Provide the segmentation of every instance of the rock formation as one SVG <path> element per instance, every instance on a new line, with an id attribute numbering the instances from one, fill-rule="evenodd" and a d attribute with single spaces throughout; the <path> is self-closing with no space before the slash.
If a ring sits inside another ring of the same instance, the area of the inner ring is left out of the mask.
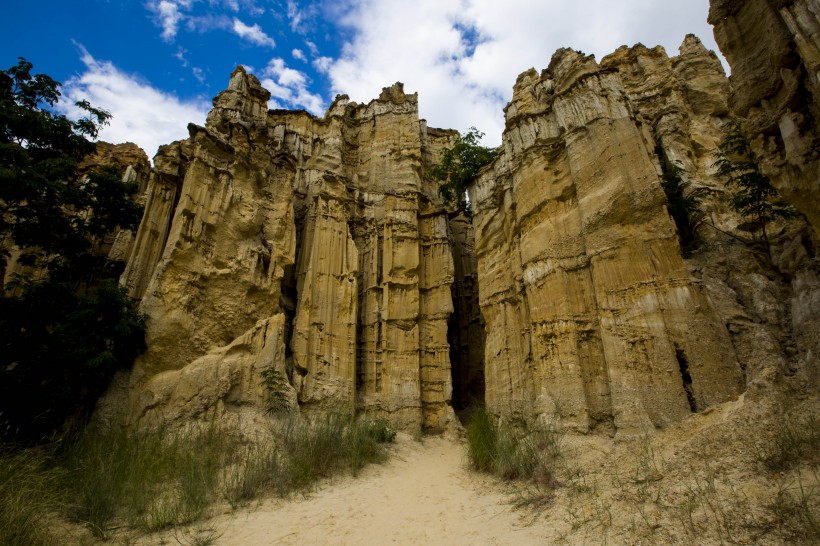
<path id="1" fill-rule="evenodd" d="M 399 427 L 444 427 L 450 417 L 451 382 L 447 334 L 454 271 L 447 214 L 433 185 L 423 174 L 452 133 L 430 130 L 418 119 L 417 96 L 405 94 L 400 83 L 385 89 L 380 98 L 361 106 L 340 95 L 322 119 L 300 111 L 267 111 L 268 93 L 240 67 L 232 74 L 229 88 L 217 97 L 205 127 L 189 126 L 191 139 L 160 148 L 147 192 L 145 215 L 123 281 L 148 317 L 148 350 L 137 362 L 128 387 L 128 419 L 134 422 L 188 418 L 218 406 L 223 411 L 240 410 L 243 406 L 264 407 L 267 394 L 260 384 L 260 372 L 271 367 L 288 379 L 286 388 L 304 412 L 317 408 L 387 414 Z"/>
<path id="2" fill-rule="evenodd" d="M 743 119 L 743 131 L 753 139 L 753 146 L 761 159 L 761 166 L 783 196 L 807 217 L 816 234 L 820 234 L 820 136 L 816 128 L 820 115 L 820 4 L 815 0 L 710 0 L 709 22 L 714 26 L 715 39 L 732 68 L 732 90 L 730 101 L 734 115 Z"/>
<path id="3" fill-rule="evenodd" d="M 820 117 L 820 4 L 815 0 L 710 0 L 709 22 L 714 26 L 715 38 L 732 68 L 730 104 L 733 115 L 741 119 L 744 134 L 749 137 L 765 174 L 769 176 L 781 195 L 805 216 L 814 231 L 784 240 L 774 254 L 775 265 L 789 280 L 789 288 L 784 295 L 788 304 L 780 311 L 790 340 L 785 344 L 789 354 L 797 353 L 795 368 L 805 370 L 814 386 L 820 384 L 820 326 L 820 264 L 814 251 L 820 231 L 820 135 L 816 124 Z M 743 290 L 747 294 L 759 294 L 759 282 Z M 758 303 L 756 309 L 777 309 L 783 305 Z"/>
<path id="4" fill-rule="evenodd" d="M 501 155 L 491 167 L 483 172 L 470 190 L 475 216 L 480 302 L 488 334 L 485 354 L 487 402 L 492 411 L 561 420 L 579 430 L 639 432 L 662 426 L 741 393 L 742 378 L 728 333 L 699 286 L 689 277 L 683 263 L 673 223 L 665 211 L 653 134 L 624 85 L 617 58 L 599 65 L 591 58 L 570 50 L 559 50 L 542 75 L 532 70 L 519 76 L 507 111 Z M 646 84 L 646 92 L 633 92 L 651 103 L 656 84 L 675 77 L 664 53 L 640 48 L 636 51 L 621 50 L 615 55 L 640 57 L 640 62 L 625 62 L 635 82 Z M 685 88 L 679 84 L 680 103 L 685 104 Z M 665 65 L 665 71 L 657 71 L 653 64 Z"/>
<path id="5" fill-rule="evenodd" d="M 473 218 L 447 209 L 427 172 L 456 133 L 427 127 L 418 117 L 417 97 L 396 84 L 366 105 L 338 96 L 322 119 L 301 111 L 267 110 L 268 92 L 240 66 L 232 75 L 228 89 L 218 95 L 204 127 L 189 125 L 190 138 L 159 148 L 145 193 L 145 213 L 121 281 L 148 316 L 148 350 L 110 393 L 103 407 L 122 406 L 127 423 L 184 422 L 214 415 L 254 420 L 263 416 L 274 394 L 299 411 L 365 412 L 389 417 L 397 426 L 411 430 L 448 428 L 454 411 L 483 398 L 494 413 L 556 422 L 580 432 L 640 434 L 737 397 L 758 377 L 816 369 L 820 291 L 812 241 L 800 220 L 779 226 L 766 259 L 732 235 L 741 220 L 728 208 L 726 186 L 715 176 L 715 155 L 730 108 L 730 85 L 715 54 L 690 35 L 671 59 L 662 48 L 623 47 L 600 61 L 571 50 L 559 50 L 542 74 L 530 69 L 518 78 L 508 107 L 501 151 L 470 188 Z M 702 246 L 685 261 L 660 183 L 665 162 L 677 163 L 703 198 L 704 219 L 697 231 Z M 264 371 L 279 384 L 261 385 Z"/>

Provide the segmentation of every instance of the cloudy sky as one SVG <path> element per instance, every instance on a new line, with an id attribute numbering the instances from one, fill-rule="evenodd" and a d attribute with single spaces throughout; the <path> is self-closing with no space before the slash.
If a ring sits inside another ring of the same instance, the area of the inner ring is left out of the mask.
<path id="1" fill-rule="evenodd" d="M 697 34 L 710 49 L 718 50 L 707 22 L 708 0 L 320 0 L 4 0 L 0 25 L 0 68 L 9 68 L 22 56 L 34 63 L 34 73 L 46 73 L 63 83 L 64 111 L 72 115 L 71 103 L 84 98 L 114 114 L 112 122 L 100 136 L 111 142 L 135 141 L 153 157 L 158 145 L 187 136 L 187 122 L 203 123 L 213 97 L 228 84 L 229 74 L 238 63 L 247 66 L 272 94 L 270 108 L 301 108 L 321 117 L 335 95 L 343 92 L 359 103 L 376 98 L 383 87 L 402 80 L 407 92 L 419 92 L 420 115 L 430 126 L 462 130 L 474 125 L 486 133 L 485 144 L 499 144 L 503 127 L 503 112 L 517 75 L 531 67 L 543 70 L 556 48 L 569 47 L 602 57 L 624 44 L 662 45 L 673 56 L 687 32 Z"/>

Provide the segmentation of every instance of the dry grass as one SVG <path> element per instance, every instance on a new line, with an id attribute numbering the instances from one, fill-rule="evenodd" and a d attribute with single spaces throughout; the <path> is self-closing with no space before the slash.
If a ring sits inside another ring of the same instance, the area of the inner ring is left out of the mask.
<path id="1" fill-rule="evenodd" d="M 213 504 L 225 498 L 234 508 L 267 492 L 283 496 L 313 487 L 318 480 L 340 472 L 356 473 L 367 464 L 383 460 L 386 456 L 383 444 L 392 440 L 395 434 L 383 420 L 362 419 L 336 414 L 329 414 L 313 420 L 291 415 L 274 427 L 272 440 L 243 444 L 212 425 L 203 430 L 172 434 L 167 431 L 136 431 L 116 430 L 104 433 L 87 432 L 54 455 L 32 450 L 4 453 L 0 459 L 0 545 L 55 544 L 47 529 L 60 518 L 85 525 L 98 539 L 108 539 L 115 530 L 126 529 L 147 532 L 184 525 L 204 518 Z M 212 532 L 183 537 L 186 543 L 210 543 L 215 536 Z"/>

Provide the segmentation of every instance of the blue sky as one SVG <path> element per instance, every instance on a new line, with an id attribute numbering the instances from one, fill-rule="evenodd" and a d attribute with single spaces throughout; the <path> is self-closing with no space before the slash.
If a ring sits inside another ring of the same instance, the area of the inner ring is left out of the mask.
<path id="1" fill-rule="evenodd" d="M 214 96 L 227 85 L 229 75 L 238 63 L 247 66 L 272 93 L 270 108 L 301 108 L 321 116 L 337 93 L 345 93 L 357 102 L 368 102 L 395 81 L 403 81 L 407 92 L 419 92 L 420 114 L 431 126 L 464 130 L 473 125 L 485 131 L 487 144 L 500 143 L 504 109 L 517 75 L 530 67 L 545 68 L 555 48 L 569 47 L 602 57 L 624 44 L 663 45 L 672 56 L 687 33 L 697 34 L 708 48 L 717 50 L 707 20 L 708 0 L 418 0 L 308 0 L 5 0 L 2 7 L 0 66 L 8 69 L 20 55 L 34 63 L 34 71 L 46 73 L 63 83 L 63 111 L 75 116 L 71 102 L 85 98 L 115 116 L 100 138 L 114 142 L 135 141 L 152 157 L 160 144 L 187 137 L 187 122 L 202 124 Z"/>

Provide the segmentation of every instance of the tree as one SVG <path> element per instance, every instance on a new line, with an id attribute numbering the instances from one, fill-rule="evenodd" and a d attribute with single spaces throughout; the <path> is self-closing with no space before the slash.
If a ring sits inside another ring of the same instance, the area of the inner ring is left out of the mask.
<path id="1" fill-rule="evenodd" d="M 58 82 L 43 74 L 31 75 L 32 64 L 21 57 L 17 65 L 0 72 L 0 439 L 36 441 L 61 430 L 70 419 L 83 420 L 117 368 L 127 367 L 144 348 L 144 321 L 115 281 L 120 268 L 107 260 L 102 248 L 103 237 L 118 228 L 136 228 L 141 216 L 141 208 L 130 197 L 137 187 L 123 183 L 116 168 L 101 168 L 79 176 L 77 170 L 80 160 L 96 148 L 92 141 L 111 115 L 83 101 L 76 104 L 89 115 L 75 122 L 52 111 L 61 96 Z M 4 284 L 11 247 L 22 250 L 17 262 L 32 267 L 18 275 L 13 286 Z"/>
<path id="2" fill-rule="evenodd" d="M 456 136 L 451 147 L 445 149 L 442 155 L 441 161 L 429 170 L 434 179 L 444 182 L 440 186 L 439 192 L 446 201 L 457 209 L 468 211 L 468 204 L 465 197 L 467 187 L 472 182 L 479 170 L 493 161 L 497 154 L 497 148 L 489 148 L 479 144 L 485 134 L 472 126 L 464 136 Z"/>
<path id="3" fill-rule="evenodd" d="M 734 188 L 734 193 L 731 199 L 731 207 L 747 219 L 752 233 L 760 232 L 762 241 L 768 248 L 769 244 L 766 228 L 771 221 L 777 218 L 791 218 L 795 216 L 795 209 L 778 197 L 777 191 L 771 183 L 770 179 L 761 172 L 756 154 L 752 150 L 748 139 L 742 134 L 739 120 L 730 120 L 725 127 L 725 136 L 719 147 L 718 159 L 716 163 L 717 173 L 725 179 L 727 186 Z"/>
<path id="4" fill-rule="evenodd" d="M 700 192 L 696 189 L 692 189 L 690 183 L 683 178 L 685 171 L 677 164 L 671 161 L 661 152 L 663 159 L 663 171 L 661 184 L 667 199 L 667 209 L 676 225 L 681 247 L 684 255 L 688 255 L 696 246 L 698 241 L 697 234 L 697 228 L 703 216 L 700 207 Z"/>

